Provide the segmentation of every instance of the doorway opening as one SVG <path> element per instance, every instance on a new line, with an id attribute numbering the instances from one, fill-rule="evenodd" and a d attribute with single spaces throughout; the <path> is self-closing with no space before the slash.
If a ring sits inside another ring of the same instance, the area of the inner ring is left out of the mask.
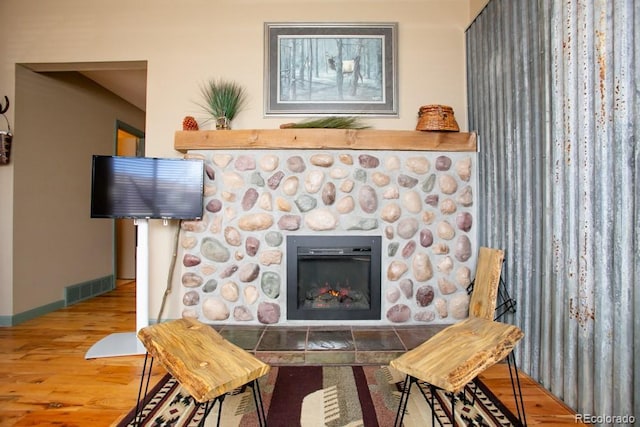
<path id="1" fill-rule="evenodd" d="M 133 219 L 115 219 L 115 263 L 116 283 L 120 283 L 136 279 L 136 258 L 137 236 L 136 226 Z M 116 156 L 144 157 L 145 146 L 144 132 L 118 120 L 116 123 Z"/>

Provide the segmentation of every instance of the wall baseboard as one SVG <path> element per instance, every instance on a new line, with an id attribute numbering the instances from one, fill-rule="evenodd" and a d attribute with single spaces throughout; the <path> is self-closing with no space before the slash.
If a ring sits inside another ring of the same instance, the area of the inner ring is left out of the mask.
<path id="1" fill-rule="evenodd" d="M 64 293 L 64 300 L 57 301 L 17 314 L 10 316 L 0 316 L 0 327 L 8 327 L 17 325 L 21 323 L 49 313 L 62 308 L 107 292 L 115 289 L 115 278 L 112 274 L 104 277 L 91 280 L 78 284 L 66 287 Z"/>
<path id="2" fill-rule="evenodd" d="M 0 317 L 0 326 L 14 326 L 24 322 L 52 312 L 65 307 L 64 301 L 60 300 L 20 313 L 16 314 L 12 316 L 4 316 Z"/>

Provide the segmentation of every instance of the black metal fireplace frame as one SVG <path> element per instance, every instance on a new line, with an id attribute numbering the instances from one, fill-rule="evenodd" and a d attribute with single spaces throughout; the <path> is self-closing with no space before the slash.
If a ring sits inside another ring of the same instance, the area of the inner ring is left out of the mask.
<path id="1" fill-rule="evenodd" d="M 381 320 L 381 240 L 381 236 L 353 235 L 326 236 L 290 235 L 286 238 L 287 244 L 286 250 L 287 254 L 287 319 L 292 320 Z M 330 308 L 320 309 L 307 309 L 298 307 L 297 297 L 298 287 L 298 267 L 297 262 L 299 248 L 334 249 L 333 248 L 351 248 L 356 251 L 362 248 L 371 248 L 370 277 L 374 283 L 370 285 L 370 303 L 368 309 L 334 309 Z M 296 298 L 291 298 L 291 295 L 296 295 Z"/>

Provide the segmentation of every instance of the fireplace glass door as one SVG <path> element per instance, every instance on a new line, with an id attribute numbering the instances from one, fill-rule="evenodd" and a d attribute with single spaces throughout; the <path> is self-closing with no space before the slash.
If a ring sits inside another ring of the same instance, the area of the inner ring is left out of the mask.
<path id="1" fill-rule="evenodd" d="M 289 236 L 287 240 L 287 292 L 287 315 L 288 319 L 335 320 L 380 319 L 380 236 Z"/>

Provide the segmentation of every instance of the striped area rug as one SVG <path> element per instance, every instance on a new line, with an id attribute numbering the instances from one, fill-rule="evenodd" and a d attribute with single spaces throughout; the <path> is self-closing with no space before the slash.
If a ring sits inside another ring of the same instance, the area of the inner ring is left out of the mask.
<path id="1" fill-rule="evenodd" d="M 358 427 L 384 427 L 393 425 L 404 379 L 402 375 L 387 366 L 284 366 L 272 368 L 269 374 L 260 380 L 260 386 L 267 416 L 267 424 L 271 427 Z M 147 396 L 143 412 L 142 426 L 197 426 L 202 417 L 202 410 L 195 406 L 191 398 L 174 379 L 167 375 Z M 458 395 L 455 411 L 458 416 L 458 425 L 495 426 L 517 425 L 514 416 L 495 399 L 481 382 L 468 384 L 466 393 Z M 241 427 L 258 425 L 251 387 L 241 387 L 225 398 L 220 425 L 224 427 Z M 404 420 L 404 427 L 414 427 L 430 425 L 431 409 L 420 392 L 414 386 Z M 437 392 L 435 414 L 445 426 L 451 424 L 445 417 L 450 411 L 450 397 Z M 218 403 L 206 419 L 205 426 L 217 425 Z M 119 427 L 134 426 L 134 409 L 120 422 Z M 430 396 L 428 387 L 424 387 L 425 392 Z M 475 400 L 470 401 L 475 389 Z"/>

